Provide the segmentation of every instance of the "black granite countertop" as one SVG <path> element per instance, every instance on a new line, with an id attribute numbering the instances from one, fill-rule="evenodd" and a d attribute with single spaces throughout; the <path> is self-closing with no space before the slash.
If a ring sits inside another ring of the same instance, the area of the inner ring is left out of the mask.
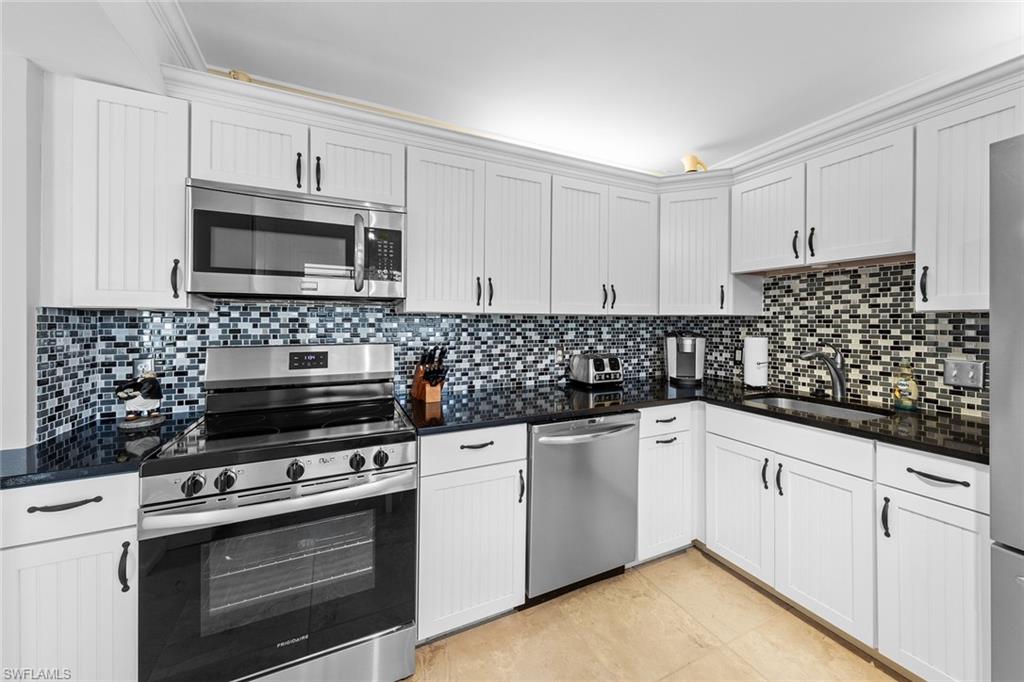
<path id="1" fill-rule="evenodd" d="M 887 411 L 882 418 L 857 422 L 780 408 L 746 403 L 745 398 L 770 393 L 764 390 L 750 390 L 735 382 L 709 379 L 697 388 L 675 387 L 660 379 L 626 381 L 620 391 L 589 392 L 554 384 L 445 393 L 440 403 L 428 404 L 404 396 L 399 400 L 421 435 L 519 423 L 536 423 L 693 400 L 753 413 L 983 464 L 989 464 L 987 421 L 956 417 L 940 413 Z M 870 409 L 879 410 L 878 406 L 866 405 Z"/>
<path id="2" fill-rule="evenodd" d="M 128 432 L 119 430 L 115 421 L 99 421 L 88 423 L 44 442 L 25 448 L 0 451 L 0 489 L 4 489 L 105 475 L 136 472 L 142 459 L 179 434 L 200 417 L 200 412 L 171 413 L 161 425 L 141 432 Z"/>

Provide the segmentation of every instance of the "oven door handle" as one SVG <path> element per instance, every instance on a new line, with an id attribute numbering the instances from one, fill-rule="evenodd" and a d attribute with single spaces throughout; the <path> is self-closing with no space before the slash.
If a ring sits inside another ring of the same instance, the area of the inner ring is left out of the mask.
<path id="1" fill-rule="evenodd" d="M 365 264 L 364 219 L 362 215 L 357 213 L 354 217 L 354 289 L 357 293 L 362 291 L 364 284 Z"/>
<path id="2" fill-rule="evenodd" d="M 300 511 L 413 489 L 417 486 L 415 468 L 399 472 L 377 475 L 370 482 L 335 490 L 294 498 L 247 506 L 201 511 L 160 514 L 142 512 L 139 526 L 141 531 L 161 535 L 207 527 L 225 525 L 282 514 Z"/>

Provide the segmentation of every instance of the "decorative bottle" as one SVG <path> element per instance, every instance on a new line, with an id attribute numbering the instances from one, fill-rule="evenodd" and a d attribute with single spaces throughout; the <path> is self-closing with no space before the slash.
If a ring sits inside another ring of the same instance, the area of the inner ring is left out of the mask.
<path id="1" fill-rule="evenodd" d="M 919 395 L 919 387 L 917 382 L 913 376 L 909 359 L 904 359 L 901 363 L 900 368 L 893 380 L 892 393 L 895 408 L 901 410 L 915 410 L 917 407 L 917 403 Z"/>

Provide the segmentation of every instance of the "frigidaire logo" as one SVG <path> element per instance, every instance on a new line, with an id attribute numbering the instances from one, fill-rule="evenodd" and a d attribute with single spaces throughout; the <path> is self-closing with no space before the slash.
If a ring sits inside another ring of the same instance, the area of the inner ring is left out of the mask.
<path id="1" fill-rule="evenodd" d="M 309 638 L 308 633 L 301 636 L 286 640 L 283 641 L 276 644 L 276 647 L 279 648 L 291 645 L 300 642 Z"/>

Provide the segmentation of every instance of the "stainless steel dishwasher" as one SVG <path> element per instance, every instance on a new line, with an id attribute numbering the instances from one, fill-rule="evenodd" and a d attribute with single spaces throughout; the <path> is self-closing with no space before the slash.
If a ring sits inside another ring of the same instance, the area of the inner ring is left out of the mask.
<path id="1" fill-rule="evenodd" d="M 528 565 L 527 596 L 533 598 L 633 562 L 636 554 L 638 457 L 639 451 L 639 412 L 633 412 L 530 426 L 529 474 Z"/>

